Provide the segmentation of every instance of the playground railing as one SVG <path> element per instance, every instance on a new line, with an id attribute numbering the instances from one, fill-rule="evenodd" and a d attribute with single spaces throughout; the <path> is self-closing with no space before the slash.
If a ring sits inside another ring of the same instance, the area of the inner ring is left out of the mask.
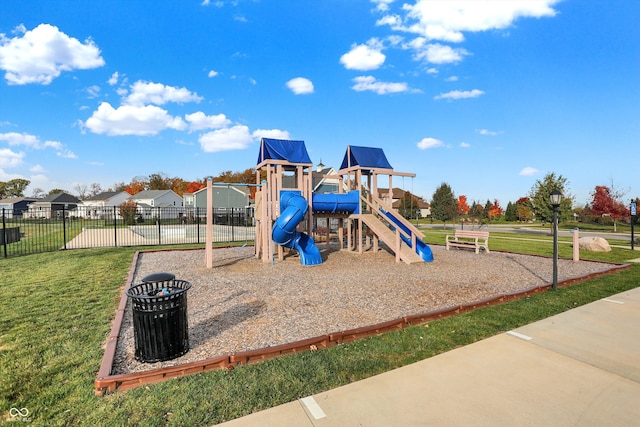
<path id="1" fill-rule="evenodd" d="M 393 227 L 395 230 L 397 238 L 397 244 L 401 245 L 403 240 L 402 237 L 412 242 L 412 247 L 415 247 L 417 235 L 424 237 L 423 233 L 416 228 L 402 217 L 399 213 L 392 208 L 388 207 L 382 200 L 375 196 L 371 196 L 373 203 L 363 196 L 361 196 L 361 200 L 365 203 L 367 209 L 377 217 Z M 392 224 L 389 218 L 382 212 L 387 208 L 403 225 L 408 224 L 407 229 L 413 232 L 409 234 L 403 227 L 399 227 L 395 224 Z"/>

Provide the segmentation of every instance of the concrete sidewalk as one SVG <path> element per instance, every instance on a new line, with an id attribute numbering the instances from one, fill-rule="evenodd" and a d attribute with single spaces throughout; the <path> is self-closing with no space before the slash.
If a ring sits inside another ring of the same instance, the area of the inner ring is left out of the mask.
<path id="1" fill-rule="evenodd" d="M 476 343 L 367 379 L 221 424 L 228 427 L 301 426 L 524 426 L 640 426 L 640 287 Z"/>

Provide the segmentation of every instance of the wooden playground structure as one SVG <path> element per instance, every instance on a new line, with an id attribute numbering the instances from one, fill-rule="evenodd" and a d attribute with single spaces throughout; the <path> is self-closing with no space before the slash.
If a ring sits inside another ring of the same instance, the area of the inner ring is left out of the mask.
<path id="1" fill-rule="evenodd" d="M 378 197 L 379 179 L 382 175 L 388 177 L 389 189 L 393 188 L 393 176 L 414 177 L 413 173 L 398 172 L 393 170 L 381 148 L 348 146 L 341 166 L 336 175 L 323 175 L 324 178 L 338 180 L 338 193 L 314 193 L 312 165 L 303 141 L 278 140 L 262 138 L 256 173 L 256 184 L 261 184 L 256 193 L 256 257 L 266 263 L 284 259 L 284 247 L 298 250 L 303 265 L 313 265 L 321 263 L 313 237 L 319 237 L 313 228 L 314 218 L 334 218 L 339 221 L 338 240 L 341 250 L 364 252 L 369 246 L 376 253 L 382 241 L 395 255 L 397 263 L 431 262 L 433 258 L 430 248 L 423 242 L 424 234 L 396 211 L 391 205 L 392 201 L 386 201 Z M 329 241 L 328 226 L 324 237 Z M 293 178 L 284 179 L 287 174 Z M 285 180 L 290 186 L 285 187 Z"/>

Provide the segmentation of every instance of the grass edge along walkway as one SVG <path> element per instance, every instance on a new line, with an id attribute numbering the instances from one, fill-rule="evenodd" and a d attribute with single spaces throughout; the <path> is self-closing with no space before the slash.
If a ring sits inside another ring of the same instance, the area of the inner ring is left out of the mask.
<path id="1" fill-rule="evenodd" d="M 3 308 L 0 318 L 0 422 L 11 420 L 10 408 L 28 408 L 31 425 L 182 425 L 205 426 L 215 424 L 353 382 L 436 355 L 638 286 L 640 273 L 638 265 L 611 276 L 601 277 L 553 292 L 546 292 L 505 304 L 480 309 L 456 316 L 313 352 L 300 353 L 226 371 L 207 372 L 102 397 L 94 397 L 93 384 L 102 356 L 102 351 L 135 248 L 56 252 L 0 262 L 0 304 Z M 597 256 L 598 260 L 618 262 L 637 257 L 629 250 L 615 249 L 612 253 Z"/>

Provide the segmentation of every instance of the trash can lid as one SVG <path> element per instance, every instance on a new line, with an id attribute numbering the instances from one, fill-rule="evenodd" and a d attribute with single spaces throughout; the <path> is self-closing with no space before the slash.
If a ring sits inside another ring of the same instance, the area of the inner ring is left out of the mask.
<path id="1" fill-rule="evenodd" d="M 147 275 L 143 279 L 142 277 L 142 282 L 161 282 L 173 280 L 175 279 L 175 274 L 174 274 L 167 272 L 158 272 Z"/>

